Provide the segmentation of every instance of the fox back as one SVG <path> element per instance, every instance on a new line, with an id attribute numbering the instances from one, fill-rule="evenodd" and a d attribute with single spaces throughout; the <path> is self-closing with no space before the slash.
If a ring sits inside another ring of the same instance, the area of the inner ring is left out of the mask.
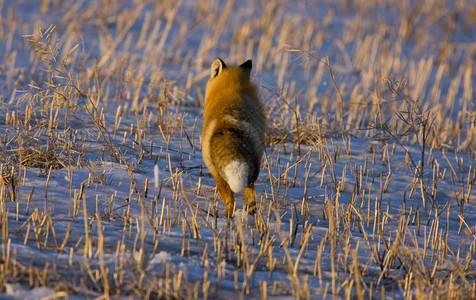
<path id="1" fill-rule="evenodd" d="M 259 173 L 261 159 L 264 151 L 264 141 L 266 121 L 264 110 L 259 99 L 257 86 L 250 79 L 252 64 L 251 59 L 239 66 L 228 67 L 221 59 L 216 59 L 211 66 L 211 75 L 206 88 L 204 118 L 202 129 L 202 151 L 204 162 L 216 181 L 218 189 L 225 203 L 228 216 L 232 216 L 234 209 L 233 193 L 244 191 L 249 214 L 253 213 L 256 205 L 256 196 L 254 185 Z"/>

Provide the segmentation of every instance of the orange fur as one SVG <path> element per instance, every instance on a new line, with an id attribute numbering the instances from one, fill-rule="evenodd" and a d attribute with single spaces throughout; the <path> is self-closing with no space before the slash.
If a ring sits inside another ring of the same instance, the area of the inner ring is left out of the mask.
<path id="1" fill-rule="evenodd" d="M 202 153 L 204 162 L 215 180 L 219 191 L 225 203 L 228 218 L 233 215 L 234 205 L 234 193 L 239 189 L 244 191 L 248 212 L 252 214 L 256 206 L 256 196 L 254 185 L 259 173 L 261 159 L 264 151 L 264 140 L 266 120 L 264 110 L 259 99 L 257 86 L 250 79 L 251 59 L 239 66 L 227 67 L 222 60 L 216 59 L 213 63 L 211 69 L 211 75 L 206 88 L 204 118 L 202 129 Z"/>

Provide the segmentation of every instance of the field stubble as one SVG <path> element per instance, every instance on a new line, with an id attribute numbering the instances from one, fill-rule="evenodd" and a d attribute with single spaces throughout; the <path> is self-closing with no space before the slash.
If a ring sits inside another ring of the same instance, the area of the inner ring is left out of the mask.
<path id="1" fill-rule="evenodd" d="M 0 286 L 4 293 L 29 298 L 46 286 L 45 298 L 77 296 L 105 298 L 128 295 L 140 298 L 274 297 L 393 298 L 475 298 L 476 292 L 475 268 L 476 228 L 474 185 L 476 178 L 474 159 L 476 137 L 474 100 L 476 11 L 469 1 L 321 1 L 293 4 L 283 1 L 108 1 L 2 1 L 0 37 L 3 61 L 0 67 L 1 102 L 0 117 L 1 204 L 0 216 L 2 235 Z M 211 62 L 218 56 L 237 63 L 253 57 L 254 75 L 270 118 L 266 151 L 257 185 L 260 202 L 255 217 L 244 216 L 240 209 L 230 222 L 223 217 L 224 207 L 200 158 L 200 130 L 204 88 Z"/>

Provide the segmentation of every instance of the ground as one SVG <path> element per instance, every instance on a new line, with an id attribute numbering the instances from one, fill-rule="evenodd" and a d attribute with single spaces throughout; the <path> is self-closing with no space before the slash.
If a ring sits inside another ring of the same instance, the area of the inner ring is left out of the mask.
<path id="1" fill-rule="evenodd" d="M 474 298 L 476 294 L 476 195 L 472 188 L 476 180 L 474 155 L 476 150 L 475 97 L 476 11 L 471 1 L 300 1 L 148 1 L 23 1 L 1 2 L 0 47 L 3 59 L 0 68 L 1 258 L 0 289 L 2 299 L 69 298 L 241 298 Z M 226 219 L 224 205 L 202 160 L 200 148 L 204 90 L 213 60 L 218 57 L 233 65 L 253 59 L 252 79 L 259 85 L 261 99 L 268 114 L 266 148 L 257 185 L 258 212 L 252 217 L 243 212 L 244 196 L 238 193 L 235 217 Z"/>

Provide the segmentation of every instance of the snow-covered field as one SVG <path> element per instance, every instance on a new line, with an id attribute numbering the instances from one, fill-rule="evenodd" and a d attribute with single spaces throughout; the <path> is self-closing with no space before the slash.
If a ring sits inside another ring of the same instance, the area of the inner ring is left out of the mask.
<path id="1" fill-rule="evenodd" d="M 406 298 L 476 298 L 476 292 L 476 167 L 476 95 L 476 6 L 474 1 L 438 0 L 313 1 L 153 0 L 120 1 L 0 0 L 0 54 L 0 109 L 1 226 L 0 299 L 171 298 Z M 269 119 L 266 151 L 257 185 L 259 204 L 255 217 L 243 214 L 244 195 L 237 195 L 237 212 L 231 221 L 224 217 L 225 207 L 201 158 L 200 143 L 204 91 L 211 63 L 217 56 L 234 65 L 253 58 L 253 79 L 257 83 Z"/>

